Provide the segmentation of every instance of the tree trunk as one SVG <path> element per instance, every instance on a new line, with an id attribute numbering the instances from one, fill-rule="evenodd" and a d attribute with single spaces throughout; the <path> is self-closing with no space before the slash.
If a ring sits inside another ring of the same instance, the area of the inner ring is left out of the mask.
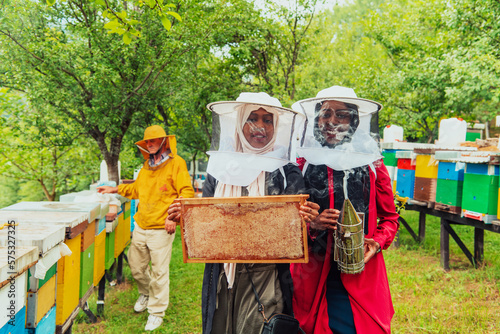
<path id="1" fill-rule="evenodd" d="M 119 156 L 109 155 L 108 154 L 108 159 L 105 159 L 107 165 L 108 175 L 108 180 L 111 181 L 115 181 L 116 185 L 120 184 L 119 170 L 118 166 Z"/>
<path id="2" fill-rule="evenodd" d="M 41 186 L 45 196 L 48 201 L 54 201 L 56 196 L 56 193 L 54 188 L 52 191 L 50 191 L 48 190 L 45 184 L 45 182 L 43 178 L 41 178 L 37 181 L 39 182 Z"/>
<path id="3" fill-rule="evenodd" d="M 94 138 L 97 142 L 102 155 L 107 165 L 108 175 L 108 181 L 115 181 L 116 185 L 120 184 L 119 175 L 118 165 L 119 157 L 121 149 L 121 145 L 123 137 L 123 135 L 117 137 L 111 138 L 109 149 L 105 142 L 105 135 L 102 133 L 98 133 Z"/>

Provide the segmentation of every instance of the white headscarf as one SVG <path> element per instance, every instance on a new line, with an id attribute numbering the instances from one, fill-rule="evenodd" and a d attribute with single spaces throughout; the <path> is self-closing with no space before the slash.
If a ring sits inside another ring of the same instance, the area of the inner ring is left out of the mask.
<path id="1" fill-rule="evenodd" d="M 270 107 L 264 107 L 259 105 L 249 104 L 243 104 L 238 109 L 235 139 L 235 151 L 238 152 L 256 155 L 261 155 L 273 151 L 278 131 L 277 132 L 279 114 L 276 110 Z M 243 128 L 252 112 L 262 108 L 273 115 L 273 136 L 269 142 L 262 148 L 256 148 L 251 145 L 246 138 L 243 132 Z M 215 192 L 214 197 L 241 197 L 241 186 L 228 184 L 220 182 L 217 185 Z M 265 171 L 261 171 L 255 179 L 247 186 L 249 196 L 265 196 Z"/>

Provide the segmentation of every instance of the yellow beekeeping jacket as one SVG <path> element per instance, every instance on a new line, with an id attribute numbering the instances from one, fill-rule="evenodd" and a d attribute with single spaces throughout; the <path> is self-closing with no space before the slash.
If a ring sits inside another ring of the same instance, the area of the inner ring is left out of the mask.
<path id="1" fill-rule="evenodd" d="M 194 197 L 194 190 L 192 187 L 189 173 L 187 169 L 186 163 L 180 156 L 171 153 L 168 159 L 161 164 L 155 167 L 150 167 L 147 159 L 139 173 L 135 182 L 130 184 L 122 184 L 118 186 L 118 193 L 123 196 L 132 199 L 139 199 L 139 204 L 137 212 L 133 218 L 142 229 L 163 229 L 165 225 L 165 220 L 168 215 L 168 208 L 176 198 L 181 196 L 185 198 L 190 198 Z"/>

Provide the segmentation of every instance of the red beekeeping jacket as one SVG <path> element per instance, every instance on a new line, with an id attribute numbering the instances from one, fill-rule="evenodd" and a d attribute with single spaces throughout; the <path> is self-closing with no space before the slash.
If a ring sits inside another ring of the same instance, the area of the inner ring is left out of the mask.
<path id="1" fill-rule="evenodd" d="M 359 274 L 341 274 L 341 280 L 349 295 L 356 330 L 358 334 L 369 333 L 369 334 L 390 333 L 390 325 L 394 310 L 390 293 L 383 253 L 379 252 L 365 266 L 364 271 Z M 298 319 L 303 330 L 307 333 L 319 334 L 332 332 L 329 326 L 326 295 L 326 282 L 332 263 L 332 253 L 328 251 L 324 254 L 312 253 L 309 246 L 309 263 L 303 264 L 291 264 L 291 270 L 294 287 L 293 305 L 294 315 Z M 380 244 L 383 249 L 388 249 L 395 236 L 399 227 L 398 216 L 395 210 L 391 181 L 386 166 L 380 161 L 376 161 L 375 166 L 376 174 L 370 169 L 370 190 L 368 232 L 367 238 L 372 238 Z M 326 250 L 333 250 L 333 232 L 329 232 Z"/>

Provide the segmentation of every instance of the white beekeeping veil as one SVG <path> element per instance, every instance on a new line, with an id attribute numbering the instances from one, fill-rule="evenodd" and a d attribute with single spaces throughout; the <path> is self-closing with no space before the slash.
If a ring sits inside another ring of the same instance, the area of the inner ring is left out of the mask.
<path id="1" fill-rule="evenodd" d="M 326 165 L 335 170 L 346 170 L 367 165 L 382 158 L 378 144 L 370 134 L 370 123 L 372 114 L 378 112 L 382 107 L 379 103 L 364 99 L 358 98 L 353 89 L 339 86 L 333 86 L 319 92 L 315 98 L 311 98 L 299 101 L 292 105 L 292 109 L 298 112 L 302 112 L 307 116 L 307 120 L 304 131 L 304 137 L 300 146 L 297 150 L 298 156 L 306 159 L 308 163 L 316 165 Z M 345 133 L 337 145 L 331 145 L 325 144 L 325 140 L 318 129 L 318 111 L 321 105 L 326 101 L 336 101 L 341 102 L 349 106 L 352 114 L 350 127 L 350 131 Z"/>
<path id="2" fill-rule="evenodd" d="M 255 180 L 261 172 L 271 172 L 291 162 L 295 162 L 299 136 L 303 131 L 303 125 L 305 118 L 303 114 L 281 106 L 281 102 L 265 93 L 243 93 L 234 101 L 224 101 L 211 103 L 207 106 L 219 120 L 219 124 L 214 124 L 213 138 L 218 138 L 213 146 L 218 146 L 218 150 L 214 150 L 207 152 L 210 156 L 207 168 L 207 172 L 213 176 L 220 182 L 228 185 L 241 186 L 247 186 Z M 242 128 L 251 112 L 262 108 L 273 115 L 274 135 L 272 139 L 265 147 L 258 149 L 252 148 L 245 139 L 242 133 Z M 216 130 L 218 125 L 220 131 Z"/>

